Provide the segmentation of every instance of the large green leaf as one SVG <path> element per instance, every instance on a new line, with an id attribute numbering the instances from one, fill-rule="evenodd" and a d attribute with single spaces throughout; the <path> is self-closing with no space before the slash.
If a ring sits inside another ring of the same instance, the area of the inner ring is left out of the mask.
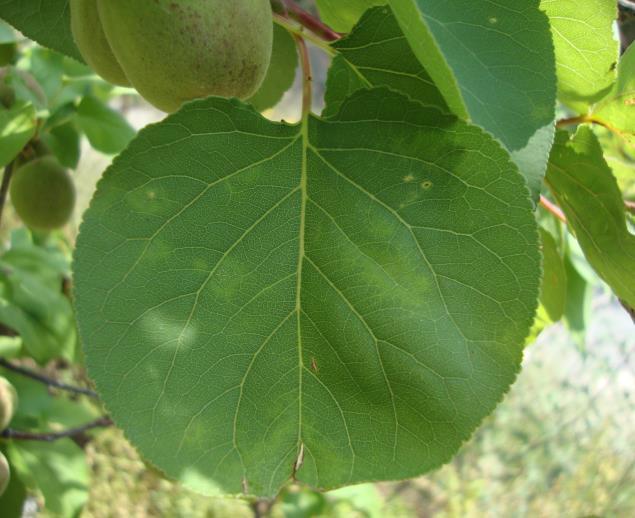
<path id="1" fill-rule="evenodd" d="M 617 295 L 631 305 L 635 305 L 635 236 L 630 233 L 626 224 L 624 203 L 618 185 L 602 155 L 602 149 L 595 135 L 589 127 L 581 126 L 573 138 L 569 139 L 568 132 L 558 132 L 550 160 L 547 181 L 563 210 L 589 262 L 603 279 L 611 286 Z"/>
<path id="2" fill-rule="evenodd" d="M 540 265 L 536 225 L 523 179 L 501 146 L 483 131 L 386 89 L 359 91 L 345 102 L 337 117 L 325 121 L 311 115 L 300 127 L 269 122 L 241 102 L 214 98 L 190 103 L 160 124 L 144 129 L 104 174 L 81 228 L 74 263 L 77 312 L 88 368 L 112 416 L 147 458 L 167 473 L 201 490 L 205 479 L 225 493 L 275 494 L 291 477 L 323 489 L 362 481 L 412 477 L 445 463 L 508 389 L 520 365 L 523 341 L 532 322 L 538 292 Z"/>
<path id="3" fill-rule="evenodd" d="M 512 3 L 478 2 L 471 0 L 389 0 L 390 4 L 415 53 L 443 94 L 448 105 L 456 115 L 468 118 L 490 132 L 504 144 L 527 179 L 535 200 L 537 200 L 545 170 L 554 133 L 553 125 L 556 95 L 555 57 L 548 18 L 539 8 L 539 0 L 516 0 Z"/>
<path id="4" fill-rule="evenodd" d="M 356 90 L 376 86 L 387 86 L 405 93 L 410 97 L 427 105 L 437 106 L 447 112 L 447 106 L 440 92 L 411 49 L 389 7 L 379 7 L 369 10 L 349 36 L 337 42 L 333 46 L 338 52 L 329 71 L 325 98 L 326 106 L 323 115 L 331 116 L 337 113 L 343 101 Z"/>
<path id="5" fill-rule="evenodd" d="M 73 40 L 70 27 L 70 11 L 69 0 L 0 0 L 0 17 L 11 24 L 24 35 L 42 45 L 58 51 L 82 62 L 81 56 Z"/>
<path id="6" fill-rule="evenodd" d="M 379 5 L 386 4 L 388 0 L 348 0 L 344 2 L 340 0 L 316 0 L 317 5 L 322 19 L 331 27 L 335 30 L 341 32 L 349 32 L 365 11 L 371 7 Z"/>
<path id="7" fill-rule="evenodd" d="M 611 86 L 615 79 L 615 66 L 620 46 L 614 35 L 613 28 L 617 15 L 617 3 L 604 0 L 541 0 L 541 6 L 549 17 L 554 37 L 558 80 L 559 97 L 562 102 L 576 105 L 580 103 L 587 104 L 596 100 Z"/>

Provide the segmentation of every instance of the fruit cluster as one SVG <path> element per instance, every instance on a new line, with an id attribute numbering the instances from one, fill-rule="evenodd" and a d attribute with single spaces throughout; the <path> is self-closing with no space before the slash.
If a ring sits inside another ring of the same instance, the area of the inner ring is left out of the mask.
<path id="1" fill-rule="evenodd" d="M 201 0 L 194 2 L 176 2 L 172 0 L 71 0 L 71 27 L 76 44 L 85 60 L 96 72 L 109 82 L 124 86 L 133 86 L 145 98 L 159 109 L 170 112 L 177 110 L 183 102 L 212 95 L 245 99 L 255 93 L 264 79 L 270 62 L 273 39 L 272 11 L 269 0 Z"/>

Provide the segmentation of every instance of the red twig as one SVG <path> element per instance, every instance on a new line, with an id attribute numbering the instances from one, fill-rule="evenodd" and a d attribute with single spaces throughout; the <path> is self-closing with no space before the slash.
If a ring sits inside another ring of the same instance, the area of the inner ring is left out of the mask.
<path id="1" fill-rule="evenodd" d="M 332 29 L 310 13 L 296 4 L 294 0 L 284 0 L 284 4 L 288 10 L 289 16 L 311 31 L 320 36 L 327 41 L 335 41 L 341 39 L 341 35 Z"/>
<path id="2" fill-rule="evenodd" d="M 542 207 L 552 214 L 561 221 L 566 224 L 567 220 L 562 210 L 545 197 L 541 195 L 540 198 L 540 203 Z"/>

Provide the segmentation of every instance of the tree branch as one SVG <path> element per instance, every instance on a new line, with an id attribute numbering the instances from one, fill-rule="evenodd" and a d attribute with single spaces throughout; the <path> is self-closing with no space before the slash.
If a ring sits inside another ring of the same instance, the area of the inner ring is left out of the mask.
<path id="1" fill-rule="evenodd" d="M 104 416 L 93 421 L 81 426 L 57 432 L 46 432 L 42 433 L 21 431 L 8 428 L 0 433 L 0 437 L 6 439 L 30 441 L 53 442 L 65 438 L 74 438 L 82 435 L 87 431 L 98 428 L 106 428 L 112 426 L 114 422 L 108 417 Z"/>
<path id="2" fill-rule="evenodd" d="M 1 227 L 5 203 L 9 188 L 12 175 L 13 175 L 13 163 L 11 162 L 5 167 L 1 185 L 0 186 L 0 225 Z"/>
<path id="3" fill-rule="evenodd" d="M 0 366 L 46 385 L 52 387 L 72 393 L 84 395 L 93 398 L 98 399 L 99 397 L 97 393 L 89 389 L 69 385 L 45 376 L 23 367 L 15 365 L 3 358 L 0 358 Z"/>

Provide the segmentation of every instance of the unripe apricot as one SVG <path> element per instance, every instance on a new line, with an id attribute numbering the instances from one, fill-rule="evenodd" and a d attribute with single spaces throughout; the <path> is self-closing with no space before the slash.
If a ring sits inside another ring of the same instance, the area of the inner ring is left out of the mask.
<path id="1" fill-rule="evenodd" d="M 92 68 L 102 77 L 111 83 L 128 87 L 130 83 L 114 55 L 104 32 L 97 7 L 97 0 L 70 0 L 71 18 L 71 29 L 76 44 L 82 56 L 88 65 Z"/>
<path id="2" fill-rule="evenodd" d="M 14 415 L 18 400 L 16 390 L 6 378 L 0 376 L 0 430 L 4 430 L 9 424 Z"/>
<path id="3" fill-rule="evenodd" d="M 75 202 L 75 190 L 72 178 L 68 172 L 54 157 L 50 155 L 35 159 L 23 165 L 16 170 L 11 181 L 10 192 L 12 203 L 17 213 L 26 225 L 37 230 L 51 230 L 62 226 L 70 220 Z"/>
<path id="4" fill-rule="evenodd" d="M 0 452 L 0 496 L 2 496 L 6 490 L 9 484 L 10 478 L 10 468 L 8 462 L 6 458 L 2 452 Z"/>
<path id="5" fill-rule="evenodd" d="M 164 111 L 175 111 L 186 101 L 212 95 L 247 99 L 259 88 L 266 74 L 271 56 L 273 36 L 273 24 L 270 0 L 204 0 L 176 2 L 172 0 L 97 0 L 99 14 L 106 36 L 115 56 L 132 84 L 148 101 Z"/>

